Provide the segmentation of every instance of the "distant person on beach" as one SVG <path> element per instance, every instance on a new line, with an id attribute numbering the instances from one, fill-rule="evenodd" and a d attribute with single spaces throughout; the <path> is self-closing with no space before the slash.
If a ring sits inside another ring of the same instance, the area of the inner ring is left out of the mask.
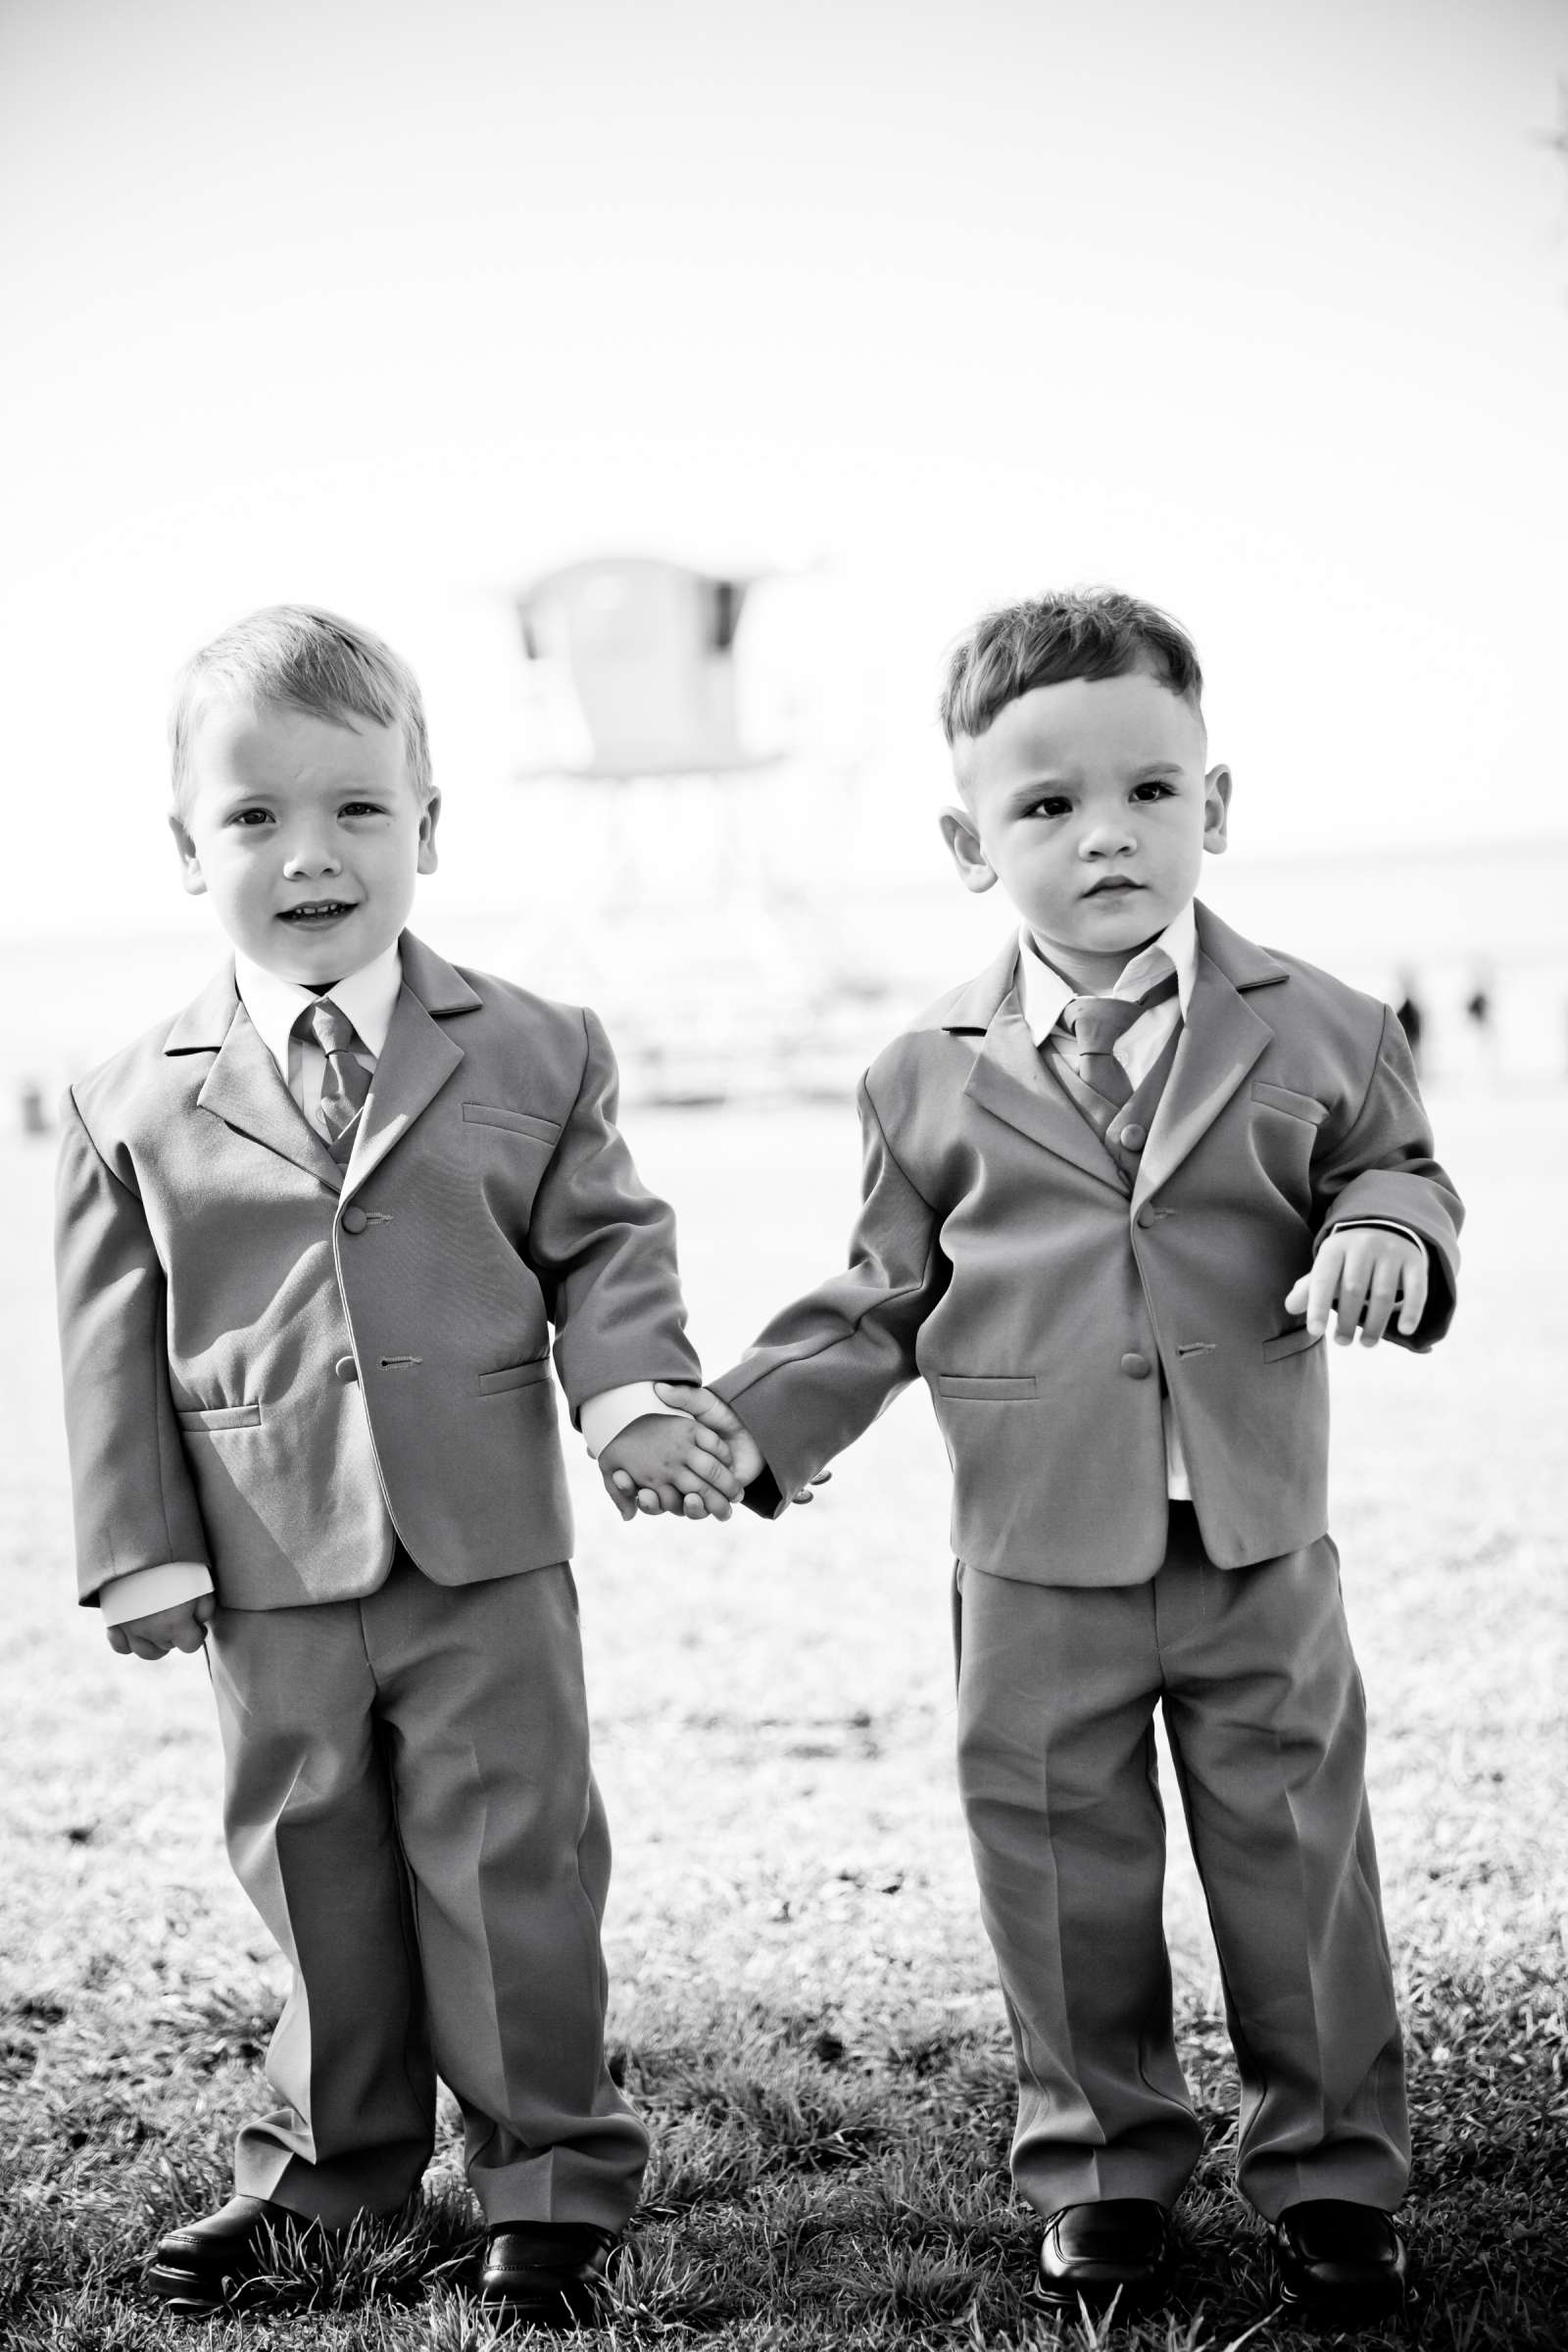
<path id="1" fill-rule="evenodd" d="M 251 614 L 188 662 L 173 709 L 173 830 L 187 890 L 208 897 L 234 954 L 193 1003 L 71 1090 L 58 1186 L 59 1298 L 80 1584 L 118 1651 L 150 1660 L 206 1644 L 224 1753 L 228 1853 L 294 1976 L 266 2065 L 275 2104 L 239 2132 L 231 2201 L 161 2238 L 148 2283 L 180 2313 L 214 2311 L 289 2237 L 301 2260 L 326 2266 L 336 2231 L 411 2197 L 433 2148 L 438 2073 L 464 2112 L 467 2168 L 488 2230 L 477 2302 L 489 2320 L 556 2325 L 594 2314 L 612 2242 L 636 2203 L 649 2140 L 606 2067 L 601 1932 L 611 1849 L 593 1778 L 551 1345 L 570 1412 L 608 1468 L 620 1466 L 670 1508 L 725 1517 L 737 1489 L 718 1441 L 648 1384 L 693 1379 L 668 1208 L 642 1186 L 615 1124 L 616 1067 L 595 1015 L 446 961 L 405 928 L 419 876 L 435 868 L 438 801 L 416 680 L 377 637 L 328 613 L 286 606 Z"/>
<path id="2" fill-rule="evenodd" d="M 1410 1053 L 1412 1065 L 1419 1076 L 1422 1061 L 1423 1010 L 1416 993 L 1416 983 L 1410 974 L 1400 974 L 1400 998 L 1395 1008 L 1396 1017 L 1403 1031 Z"/>
<path id="3" fill-rule="evenodd" d="M 1154 1783 L 1153 1709 L 1162 1705 L 1212 1922 L 1243 2086 L 1238 2182 L 1269 2227 L 1279 2298 L 1293 2314 L 1349 2325 L 1403 2301 L 1406 2255 L 1394 2219 L 1410 2168 L 1402 2053 L 1363 1778 L 1364 1711 L 1327 1522 L 1328 1381 L 1323 1338 L 1430 1349 L 1452 1313 L 1460 1202 L 1436 1160 L 1405 1040 L 1390 1009 L 1303 961 L 1255 947 L 1193 898 L 1203 854 L 1225 849 L 1231 773 L 1208 760 L 1197 655 L 1174 621 L 1127 595 L 1051 595 L 982 619 L 954 654 L 941 708 L 960 796 L 941 825 L 963 886 L 1002 892 L 1017 920 L 989 968 L 939 1002 L 874 1060 L 861 1088 L 865 1200 L 848 1269 L 784 1310 L 711 1393 L 661 1387 L 727 1439 L 751 1506 L 769 1514 L 923 1374 L 955 1467 L 959 1775 L 983 1903 L 1014 2034 L 1019 2090 L 1012 2178 L 1043 2222 L 1035 2294 L 1053 2312 L 1157 2301 L 1171 2270 L 1171 2212 L 1204 2144 L 1176 2053 L 1161 1909 L 1164 1823 Z"/>

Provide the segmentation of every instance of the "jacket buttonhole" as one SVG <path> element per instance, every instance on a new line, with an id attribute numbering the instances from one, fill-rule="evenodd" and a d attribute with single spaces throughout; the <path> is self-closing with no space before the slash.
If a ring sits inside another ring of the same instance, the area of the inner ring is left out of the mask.
<path id="1" fill-rule="evenodd" d="M 379 1357 L 379 1367 L 383 1369 L 412 1367 L 422 1364 L 422 1359 L 414 1355 L 384 1356 Z"/>

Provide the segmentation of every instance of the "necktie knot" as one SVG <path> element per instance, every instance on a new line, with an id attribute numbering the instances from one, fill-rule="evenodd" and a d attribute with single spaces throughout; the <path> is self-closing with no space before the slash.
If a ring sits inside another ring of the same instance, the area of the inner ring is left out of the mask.
<path id="1" fill-rule="evenodd" d="M 1071 1000 L 1063 1009 L 1062 1019 L 1081 1051 L 1093 1054 L 1109 1052 L 1115 1043 L 1143 1014 L 1146 1008 L 1142 1002 L 1096 996 L 1081 996 Z"/>
<path id="2" fill-rule="evenodd" d="M 327 997 L 318 999 L 297 1016 L 295 1030 L 308 1033 L 323 1054 L 329 1056 L 349 1051 L 355 1042 L 357 1034 L 347 1015 Z"/>

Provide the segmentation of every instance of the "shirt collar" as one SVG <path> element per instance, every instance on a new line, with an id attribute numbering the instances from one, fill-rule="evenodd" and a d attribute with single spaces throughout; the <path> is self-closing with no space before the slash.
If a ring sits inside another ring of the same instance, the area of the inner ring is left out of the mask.
<path id="1" fill-rule="evenodd" d="M 380 1058 L 402 983 L 402 967 L 399 944 L 395 941 L 377 956 L 325 992 L 351 1022 L 371 1058 Z M 236 955 L 235 975 L 237 994 L 287 1084 L 289 1076 L 289 1044 L 295 1021 L 302 1010 L 318 1000 L 315 992 L 270 972 L 246 958 Z"/>
<path id="2" fill-rule="evenodd" d="M 1194 909 L 1190 901 L 1157 938 L 1126 963 L 1109 995 L 1135 1001 L 1174 970 L 1180 1015 L 1185 1020 L 1195 980 L 1198 943 Z M 1065 1007 L 1079 992 L 1045 959 L 1026 924 L 1020 927 L 1019 989 L 1024 1019 L 1036 1046 L 1042 1045 L 1057 1025 Z"/>

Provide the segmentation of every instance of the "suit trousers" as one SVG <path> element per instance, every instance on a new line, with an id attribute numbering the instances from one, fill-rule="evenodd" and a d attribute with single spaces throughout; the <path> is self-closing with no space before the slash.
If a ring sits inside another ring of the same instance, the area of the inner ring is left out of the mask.
<path id="1" fill-rule="evenodd" d="M 258 1611 L 218 1609 L 208 1646 L 225 1762 L 225 1832 L 232 1867 L 292 1968 L 292 1987 L 266 2060 L 276 2108 L 243 2126 L 236 2142 L 236 2187 L 333 2225 L 401 2204 L 416 2188 L 433 2146 L 437 2070 L 456 2095 L 465 2123 L 467 2175 L 489 2222 L 588 2222 L 618 2229 L 635 2206 L 649 2141 L 608 2075 L 603 2044 L 607 1984 L 600 1936 L 611 1860 L 605 1814 L 592 1777 L 575 1590 L 567 1564 L 450 1589 L 430 1583 L 399 1547 L 386 1582 L 365 1599 Z"/>
<path id="2" fill-rule="evenodd" d="M 1334 2196 L 1392 2210 L 1407 2183 L 1409 2150 L 1401 2046 L 1364 1783 L 1365 1705 L 1341 1600 L 1337 1553 L 1330 1540 L 1248 1568 L 1219 1571 L 1205 1557 L 1191 1505 L 1172 1504 L 1168 1555 L 1152 1581 L 1108 1588 L 1059 1589 L 957 1570 L 959 1778 L 987 1930 L 995 1949 L 1014 2040 L 1020 2095 L 1011 2168 L 1020 2194 L 1047 2216 L 1069 2203 L 1137 2196 L 1172 2206 L 1198 2162 L 1203 2137 L 1174 2047 L 1169 1958 L 1163 1933 L 1164 1818 L 1158 1788 L 1152 1716 L 1161 1707 L 1219 1957 L 1227 2020 L 1242 2081 L 1238 2185 L 1266 2219 L 1300 2199 Z"/>

